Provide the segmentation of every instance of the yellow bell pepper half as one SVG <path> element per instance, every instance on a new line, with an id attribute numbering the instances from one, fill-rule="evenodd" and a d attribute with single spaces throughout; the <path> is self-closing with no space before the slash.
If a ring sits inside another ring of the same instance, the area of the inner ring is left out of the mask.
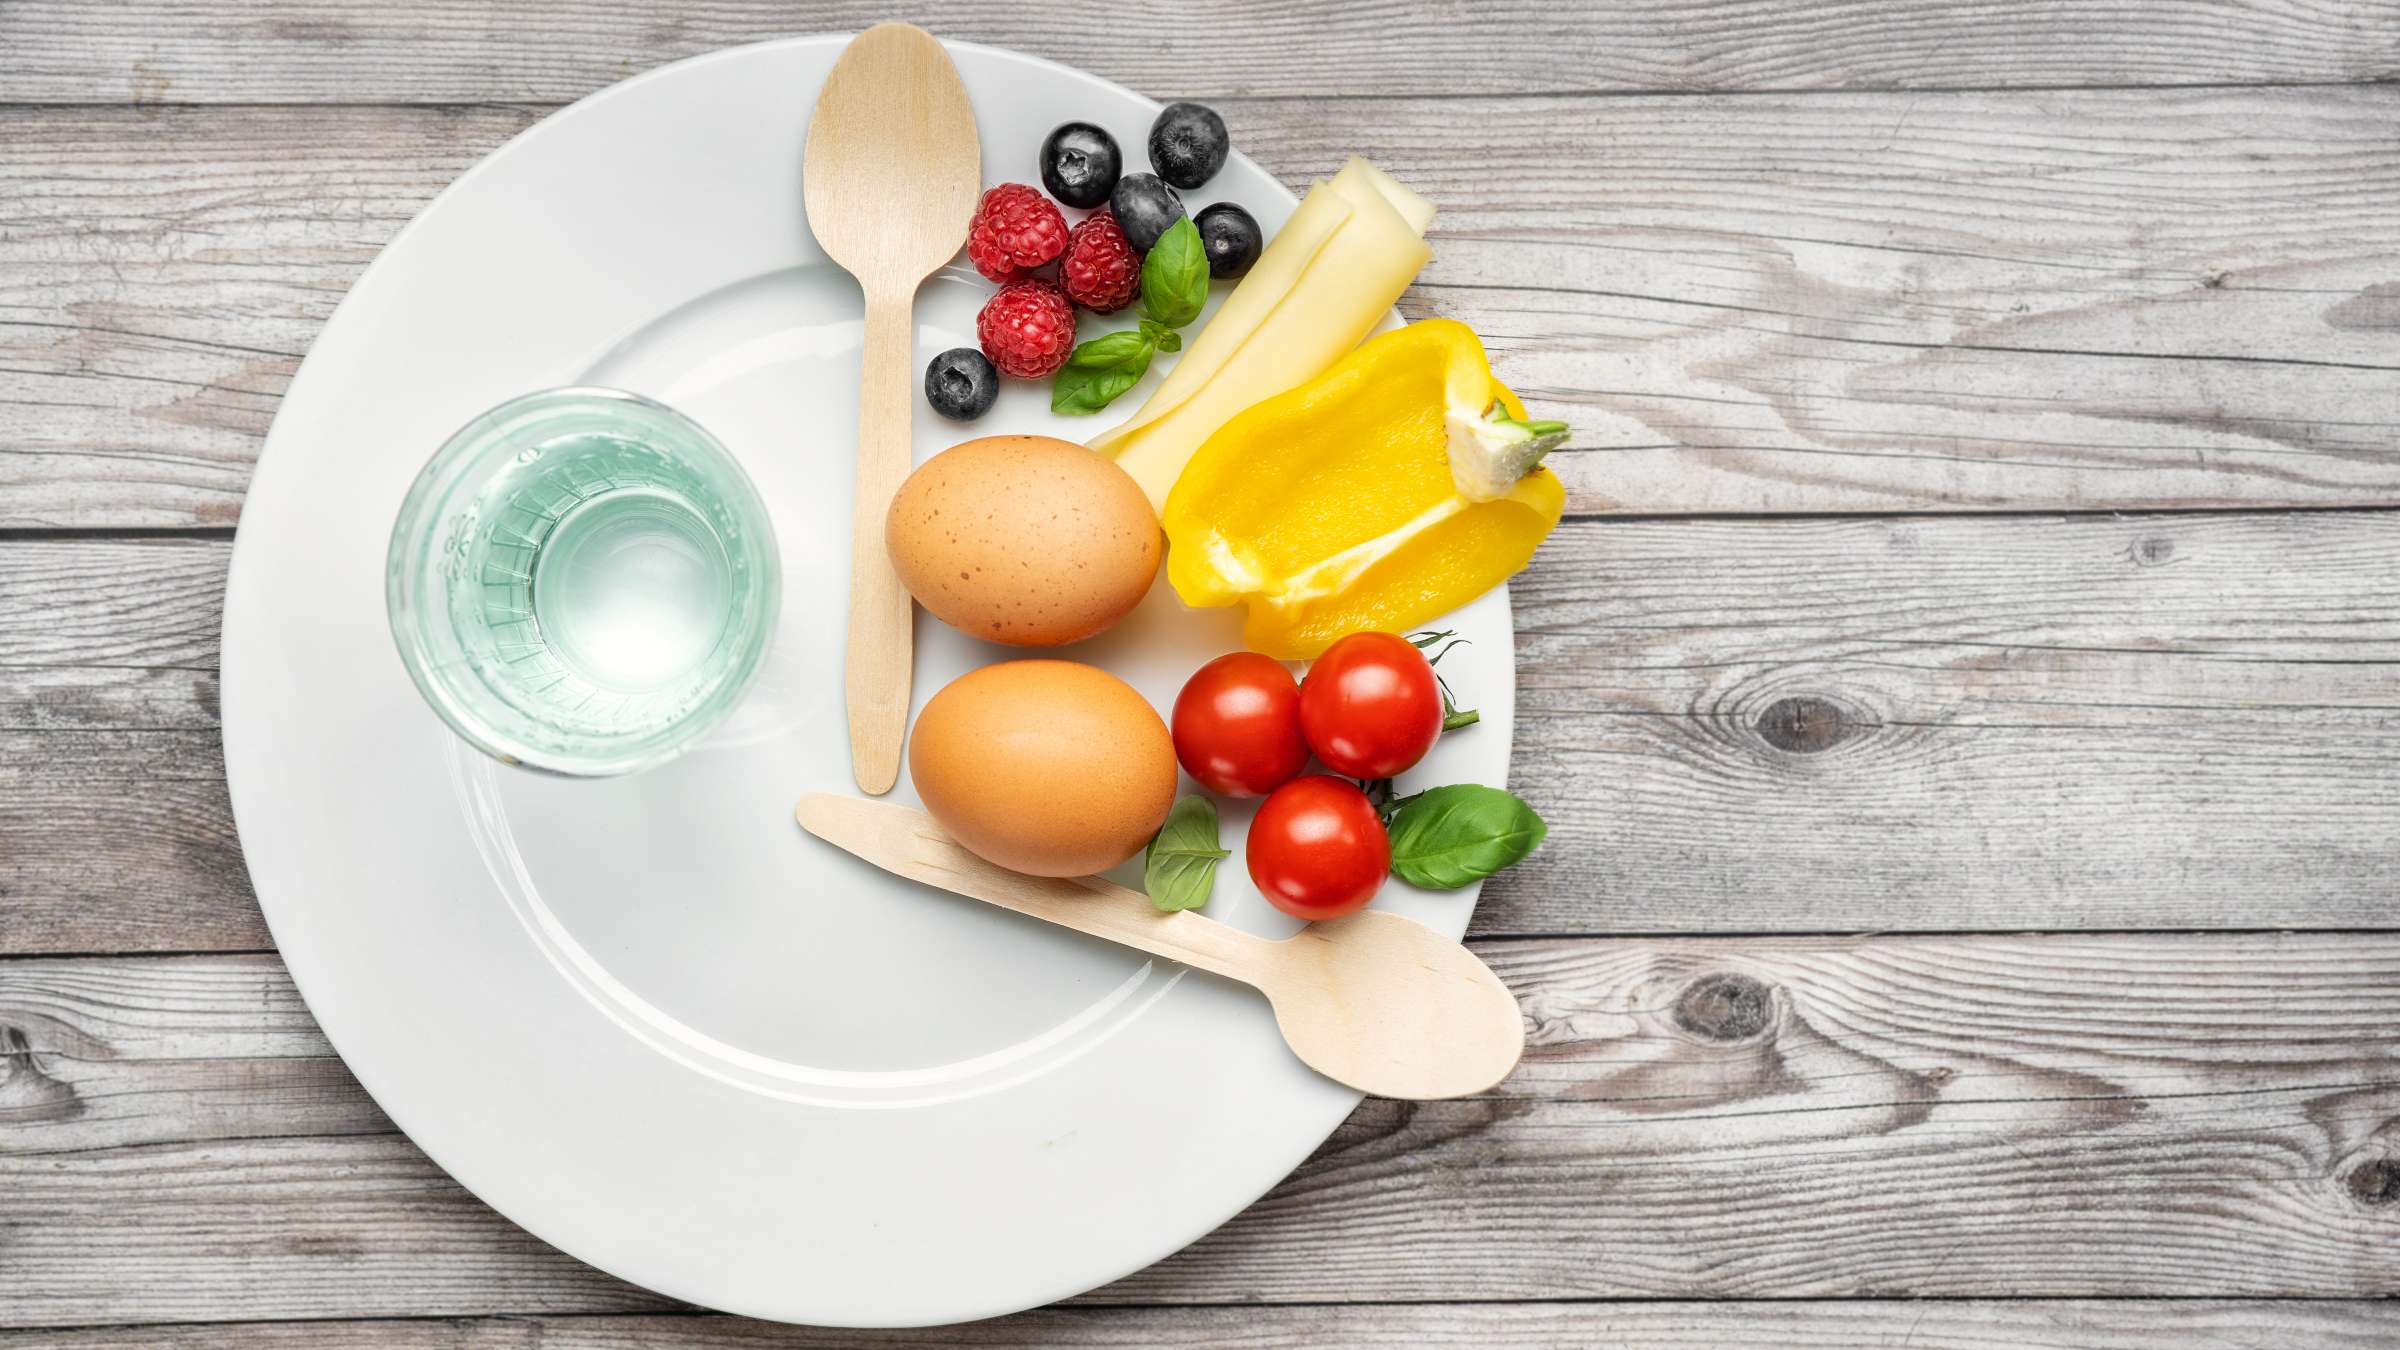
<path id="1" fill-rule="evenodd" d="M 1566 435 L 1562 424 L 1526 422 L 1522 402 L 1494 378 L 1478 336 L 1456 321 L 1432 318 L 1371 339 L 1314 380 L 1245 410 L 1210 436 L 1178 477 L 1163 509 L 1171 585 L 1193 607 L 1246 604 L 1245 641 L 1253 650 L 1281 659 L 1313 658 L 1339 637 L 1364 629 L 1405 632 L 1476 598 L 1523 568 L 1561 515 L 1565 489 L 1537 459 Z"/>

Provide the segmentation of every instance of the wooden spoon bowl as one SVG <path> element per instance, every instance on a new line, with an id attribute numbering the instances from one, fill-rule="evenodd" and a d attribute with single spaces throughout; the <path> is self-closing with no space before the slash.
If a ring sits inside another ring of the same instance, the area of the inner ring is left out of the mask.
<path id="1" fill-rule="evenodd" d="M 1513 994 L 1471 950 L 1422 923 L 1385 911 L 1367 910 L 1312 924 L 1289 939 L 1263 943 L 1270 964 L 1265 979 L 1249 980 L 1266 994 L 1288 1045 L 1311 1068 L 1359 1090 L 1391 1098 L 1428 1100 L 1483 1092 L 1508 1076 L 1523 1055 L 1524 1023 Z"/>

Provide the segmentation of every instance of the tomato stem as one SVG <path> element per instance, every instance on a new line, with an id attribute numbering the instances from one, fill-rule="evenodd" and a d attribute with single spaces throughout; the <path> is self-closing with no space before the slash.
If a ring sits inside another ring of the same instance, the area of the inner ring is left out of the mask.
<path id="1" fill-rule="evenodd" d="M 1479 710 L 1473 709 L 1462 710 L 1457 707 L 1452 692 L 1445 679 L 1436 672 L 1437 685 L 1442 696 L 1444 717 L 1440 728 L 1445 732 L 1455 730 L 1475 723 L 1480 720 Z"/>
<path id="2" fill-rule="evenodd" d="M 1426 794 L 1422 791 L 1404 797 L 1390 798 L 1387 789 L 1387 799 L 1379 804 L 1377 808 L 1381 819 L 1388 828 L 1396 815 L 1405 807 Z"/>
<path id="3" fill-rule="evenodd" d="M 1440 650 L 1428 657 L 1428 666 L 1434 666 L 1455 647 L 1461 645 L 1471 645 L 1471 640 L 1457 637 L 1454 630 L 1426 631 L 1410 634 L 1406 640 L 1421 650 L 1427 650 L 1442 643 Z"/>

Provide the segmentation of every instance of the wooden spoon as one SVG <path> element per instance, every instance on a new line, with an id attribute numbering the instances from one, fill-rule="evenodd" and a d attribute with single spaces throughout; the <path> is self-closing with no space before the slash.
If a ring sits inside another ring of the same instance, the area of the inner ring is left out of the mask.
<path id="1" fill-rule="evenodd" d="M 1309 926 L 1285 941 L 1261 938 L 1190 911 L 1160 913 L 1145 895 L 1098 878 L 1055 879 L 1022 875 L 987 862 L 950 840 L 928 815 L 904 806 L 818 792 L 801 800 L 795 813 L 803 829 L 890 872 L 1251 985 L 1267 996 L 1286 1042 L 1309 1067 L 1356 1090 L 1390 1098 L 1429 1100 L 1477 1094 L 1504 1079 L 1522 1056 L 1523 1022 L 1512 993 L 1472 952 L 1419 922 L 1373 909 Z"/>
<path id="2" fill-rule="evenodd" d="M 845 664 L 845 691 L 855 780 L 869 794 L 888 792 L 898 774 L 912 679 L 911 601 L 885 554 L 885 519 L 892 496 L 912 467 L 913 297 L 920 283 L 958 251 L 978 196 L 981 174 L 979 139 L 968 98 L 954 66 L 936 38 L 911 24 L 887 23 L 868 29 L 848 45 L 820 91 L 804 149 L 804 197 L 810 228 L 830 258 L 859 280 L 865 298 L 850 612 Z"/>

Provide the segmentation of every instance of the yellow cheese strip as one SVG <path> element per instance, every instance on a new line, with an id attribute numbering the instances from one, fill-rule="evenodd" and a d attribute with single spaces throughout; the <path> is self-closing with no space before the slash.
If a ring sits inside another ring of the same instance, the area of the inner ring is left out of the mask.
<path id="1" fill-rule="evenodd" d="M 1429 226 L 1435 214 L 1435 209 L 1431 202 L 1403 185 L 1369 161 L 1354 155 L 1334 181 L 1336 188 L 1357 200 L 1363 191 L 1371 189 L 1401 215 L 1413 233 L 1421 237 Z"/>
<path id="2" fill-rule="evenodd" d="M 1331 181 L 1318 183 L 1156 391 L 1130 420 L 1090 441 L 1090 448 L 1113 455 L 1160 509 L 1183 468 L 1207 437 L 1240 411 L 1313 378 L 1357 345 L 1385 315 L 1431 254 L 1421 235 L 1433 216 L 1432 205 L 1364 160 L 1353 157 Z"/>

